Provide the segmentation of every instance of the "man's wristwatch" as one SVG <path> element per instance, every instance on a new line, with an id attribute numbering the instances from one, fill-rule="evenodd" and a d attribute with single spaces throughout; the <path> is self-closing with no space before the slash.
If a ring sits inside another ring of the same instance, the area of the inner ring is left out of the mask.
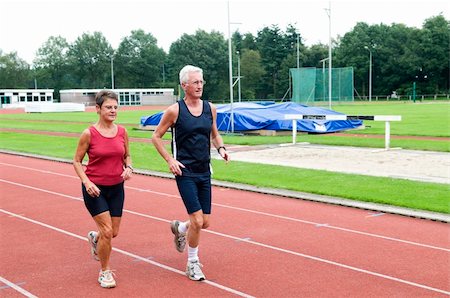
<path id="1" fill-rule="evenodd" d="M 222 149 L 223 148 L 226 152 L 226 147 L 224 146 L 219 146 L 221 147 L 217 148 L 217 151 L 220 155 L 220 149 Z"/>
<path id="2" fill-rule="evenodd" d="M 127 165 L 129 166 L 125 166 L 130 169 L 131 169 L 132 172 L 134 172 L 134 168 L 130 165 Z"/>

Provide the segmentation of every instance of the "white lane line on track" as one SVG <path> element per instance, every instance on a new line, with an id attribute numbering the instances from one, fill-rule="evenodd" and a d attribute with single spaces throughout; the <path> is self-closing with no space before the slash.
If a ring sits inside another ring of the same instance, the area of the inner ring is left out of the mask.
<path id="1" fill-rule="evenodd" d="M 0 212 L 2 212 L 9 215 L 41 226 L 58 232 L 87 242 L 86 238 L 68 231 L 64 230 L 48 224 L 23 216 L 14 213 L 0 208 Z M 169 271 L 185 276 L 185 272 L 179 270 L 169 266 L 163 264 L 135 254 L 118 248 L 113 247 L 112 250 L 132 258 L 134 260 L 139 260 L 150 264 Z M 202 282 L 225 291 L 242 297 L 253 297 L 253 296 L 211 281 L 206 280 Z M 35 295 L 30 297 L 36 297 Z"/>
<path id="2" fill-rule="evenodd" d="M 445 294 L 450 295 L 450 292 L 440 289 L 409 281 L 380 273 L 356 267 L 309 255 L 293 251 L 262 243 L 221 233 L 210 230 L 204 230 L 204 232 L 213 234 L 238 241 L 247 243 L 273 250 L 301 257 L 347 269 L 382 278 L 390 280 L 433 291 Z M 27 188 L 52 194 L 76 200 L 81 201 L 83 200 L 80 198 L 62 194 L 55 192 L 21 184 L 0 179 L 0 181 L 18 186 Z M 170 222 L 170 220 L 160 218 L 137 212 L 124 209 L 124 212 L 164 222 Z M 16 216 L 25 219 L 23 216 L 18 215 Z M 141 259 L 152 262 L 144 258 Z M 1 208 L 0 211 L 4 211 Z M 78 237 L 82 236 L 74 235 Z"/>
<path id="3" fill-rule="evenodd" d="M 231 206 L 226 205 L 217 203 L 212 203 L 212 205 L 220 207 L 225 208 L 242 211 L 250 213 L 262 215 L 280 219 L 298 222 L 338 230 L 345 232 L 353 233 L 369 237 L 372 237 L 392 241 L 398 242 L 411 245 L 450 252 L 449 248 L 440 247 L 402 239 L 371 233 L 330 225 L 329 224 L 313 222 L 285 216 L 279 215 L 243 208 Z M 24 169 L 29 170 L 71 178 L 75 179 L 79 179 L 77 176 L 71 175 L 62 174 L 50 171 L 28 167 L 23 166 L 19 166 L 12 164 L 0 162 L 0 165 L 4 165 Z M 146 192 L 154 194 L 168 197 L 173 198 L 182 198 L 178 195 L 175 195 L 161 192 L 153 191 L 148 189 L 136 188 L 138 187 L 125 186 L 126 189 L 130 189 L 135 190 L 141 192 Z"/>
<path id="4" fill-rule="evenodd" d="M 36 298 L 38 297 L 29 292 L 6 279 L 0 276 L 0 281 L 7 285 L 9 287 L 10 287 L 19 292 L 23 295 L 30 298 Z"/>

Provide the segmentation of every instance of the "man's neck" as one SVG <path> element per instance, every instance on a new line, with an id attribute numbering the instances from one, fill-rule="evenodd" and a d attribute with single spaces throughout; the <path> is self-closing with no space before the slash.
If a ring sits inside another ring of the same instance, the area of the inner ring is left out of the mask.
<path id="1" fill-rule="evenodd" d="M 185 103 L 191 106 L 196 106 L 200 104 L 201 102 L 201 98 L 193 97 L 185 97 L 184 99 Z"/>

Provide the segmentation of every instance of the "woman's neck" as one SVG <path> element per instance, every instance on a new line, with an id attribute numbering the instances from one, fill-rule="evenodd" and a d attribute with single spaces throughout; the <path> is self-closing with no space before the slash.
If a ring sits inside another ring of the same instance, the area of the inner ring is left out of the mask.
<path id="1" fill-rule="evenodd" d="M 104 121 L 98 120 L 96 124 L 97 126 L 98 127 L 104 129 L 110 129 L 115 127 L 115 126 L 114 122 L 110 121 Z"/>

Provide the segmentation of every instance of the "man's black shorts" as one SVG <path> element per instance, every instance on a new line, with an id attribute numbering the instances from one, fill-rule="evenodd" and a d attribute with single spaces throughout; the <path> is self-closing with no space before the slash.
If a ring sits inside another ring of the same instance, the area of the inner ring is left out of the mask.
<path id="1" fill-rule="evenodd" d="M 185 205 L 188 214 L 191 214 L 197 211 L 202 210 L 203 214 L 211 214 L 211 177 L 209 173 L 205 175 L 190 177 L 192 176 L 176 176 L 176 180 L 179 192 Z"/>

